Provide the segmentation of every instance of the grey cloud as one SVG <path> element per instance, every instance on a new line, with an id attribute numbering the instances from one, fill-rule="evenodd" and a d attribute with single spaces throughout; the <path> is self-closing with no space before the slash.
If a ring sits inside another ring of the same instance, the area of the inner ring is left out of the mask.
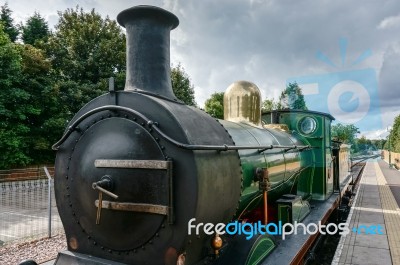
<path id="1" fill-rule="evenodd" d="M 288 77 L 334 71 L 338 71 L 315 59 L 315 52 L 321 51 L 333 60 L 337 65 L 342 66 L 338 41 L 342 37 L 348 38 L 347 61 L 344 70 L 349 69 L 349 65 L 366 49 L 371 49 L 374 55 L 359 66 L 372 66 L 368 61 L 381 62 L 380 51 L 391 42 L 395 40 L 395 36 L 377 27 L 385 18 L 397 14 L 400 7 L 396 1 L 390 1 L 383 5 L 377 2 L 343 1 L 318 3 L 314 1 L 291 2 L 285 1 L 180 1 L 177 14 L 181 20 L 180 35 L 186 40 L 179 43 L 179 39 L 174 41 L 173 56 L 183 59 L 183 63 L 195 85 L 203 89 L 202 95 L 208 95 L 217 89 L 222 90 L 234 80 L 247 78 L 259 85 L 262 90 L 266 91 L 276 90 L 282 89 Z M 205 98 L 199 100 L 200 105 Z"/>
<path id="2" fill-rule="evenodd" d="M 382 108 L 395 108 L 399 109 L 400 105 L 400 81 L 399 77 L 400 61 L 400 44 L 399 42 L 397 50 L 395 45 L 388 48 L 384 55 L 384 59 L 381 70 L 379 75 L 380 85 L 380 96 L 382 104 Z"/>
<path id="3" fill-rule="evenodd" d="M 387 88 L 396 86 L 398 75 L 396 71 L 399 67 L 399 52 L 390 52 L 390 48 L 398 41 L 399 32 L 398 17 L 400 13 L 400 4 L 398 0 L 379 1 L 345 0 L 331 1 L 231 0 L 208 0 L 196 1 L 158 0 L 144 1 L 132 0 L 128 1 L 88 0 L 83 1 L 51 0 L 35 1 L 9 1 L 10 7 L 19 14 L 33 13 L 35 9 L 44 15 L 53 14 L 68 7 L 73 8 L 78 4 L 86 10 L 94 8 L 102 14 L 114 19 L 121 10 L 139 4 L 150 4 L 163 7 L 175 13 L 180 18 L 180 26 L 171 33 L 171 59 L 174 64 L 181 62 L 195 86 L 197 102 L 201 105 L 214 91 L 224 91 L 234 80 L 243 79 L 251 81 L 259 86 L 264 97 L 278 96 L 288 78 L 306 75 L 321 74 L 367 68 L 373 68 L 379 73 L 382 110 L 392 113 L 393 109 L 399 106 L 399 93 Z M 345 62 L 343 66 L 338 42 L 341 37 L 347 39 L 348 43 Z M 318 50 L 331 59 L 338 67 L 334 68 L 316 59 L 315 55 Z M 372 50 L 372 56 L 355 66 L 350 65 L 367 49 Z M 373 104 L 374 109 L 380 107 Z M 1 5 L 6 0 L 0 0 Z"/>

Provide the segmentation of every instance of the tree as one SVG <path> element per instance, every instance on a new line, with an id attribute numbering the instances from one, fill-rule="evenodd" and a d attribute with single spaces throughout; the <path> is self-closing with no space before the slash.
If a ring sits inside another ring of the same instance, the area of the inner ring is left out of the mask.
<path id="1" fill-rule="evenodd" d="M 384 149 L 384 147 L 386 143 L 386 139 L 374 139 L 376 140 L 371 140 L 371 141 L 373 145 L 374 147 L 375 145 L 375 149 Z"/>
<path id="2" fill-rule="evenodd" d="M 47 25 L 46 21 L 42 20 L 39 14 L 34 15 L 36 22 L 28 21 L 25 25 L 25 44 L 13 43 L 0 23 L 0 150 L 2 156 L 0 162 L 1 169 L 53 161 L 54 157 L 51 146 L 62 134 L 67 123 L 82 106 L 94 98 L 106 91 L 108 78 L 113 75 L 116 79 L 117 88 L 122 88 L 125 81 L 125 36 L 119 26 L 108 18 L 103 19 L 93 10 L 87 14 L 77 7 L 59 13 L 60 19 L 55 30 L 48 38 L 36 32 L 27 30 L 35 24 Z M 171 71 L 171 75 L 174 91 L 179 98 L 188 104 L 195 105 L 193 87 L 188 76 L 180 65 Z M 29 41 L 28 32 L 32 33 L 32 37 Z M 32 42 L 36 47 L 27 43 Z"/>
<path id="3" fill-rule="evenodd" d="M 34 33 L 30 41 L 47 52 L 46 53 L 28 44 L 13 44 L 4 32 L 1 36 L 0 55 L 0 69 L 2 74 L 0 78 L 0 147 L 2 155 L 1 168 L 16 166 L 23 166 L 29 163 L 36 163 L 52 161 L 54 157 L 51 146 L 61 135 L 68 121 L 82 106 L 95 97 L 105 92 L 107 87 L 107 79 L 111 76 L 118 76 L 118 81 L 125 68 L 125 37 L 121 29 L 115 22 L 108 19 L 103 19 L 93 11 L 86 13 L 78 9 L 59 12 L 60 18 L 55 33 L 50 36 L 47 43 L 45 37 L 38 41 L 32 41 L 40 36 L 46 36 L 33 31 L 27 31 L 35 25 L 48 25 L 38 14 L 34 15 L 32 20 L 28 21 L 25 27 L 25 33 Z M 43 29 L 47 27 L 37 27 Z"/>
<path id="4" fill-rule="evenodd" d="M 180 63 L 177 66 L 172 68 L 171 71 L 171 78 L 172 88 L 175 95 L 178 99 L 182 101 L 186 104 L 192 106 L 196 106 L 196 104 L 194 94 L 194 88 L 190 81 L 189 77 L 186 73 Z"/>
<path id="5" fill-rule="evenodd" d="M 19 33 L 18 29 L 17 28 L 14 24 L 12 17 L 11 18 L 12 12 L 8 7 L 8 3 L 5 3 L 1 8 L 0 17 L 0 21 L 3 25 L 3 30 L 9 37 L 12 42 L 13 42 L 16 40 Z"/>
<path id="6" fill-rule="evenodd" d="M 20 85 L 29 96 L 29 102 L 31 109 L 36 111 L 28 114 L 23 122 L 29 129 L 29 135 L 25 138 L 28 144 L 28 148 L 26 153 L 32 160 L 34 164 L 52 162 L 54 159 L 54 153 L 51 149 L 51 145 L 57 140 L 64 129 L 65 123 L 58 128 L 52 128 L 47 125 L 60 111 L 59 107 L 60 103 L 57 97 L 52 91 L 54 88 L 55 78 L 52 71 L 51 63 L 46 57 L 43 51 L 28 44 L 26 45 L 18 45 L 21 57 L 21 72 L 22 76 Z"/>
<path id="7" fill-rule="evenodd" d="M 394 151 L 400 153 L 400 115 L 398 115 L 395 119 L 393 126 L 391 141 L 393 141 Z"/>
<path id="8" fill-rule="evenodd" d="M 372 141 L 364 136 L 363 136 L 360 138 L 356 139 L 356 148 L 358 152 L 365 152 L 369 151 L 372 147 Z"/>
<path id="9" fill-rule="evenodd" d="M 220 92 L 218 93 L 216 92 L 212 94 L 209 99 L 206 100 L 205 105 L 205 111 L 210 115 L 215 118 L 219 119 L 223 119 L 224 117 L 224 108 L 223 104 L 224 92 Z"/>
<path id="10" fill-rule="evenodd" d="M 77 7 L 73 9 L 68 9 L 63 12 L 59 12 L 59 20 L 53 31 L 46 42 L 41 42 L 39 46 L 44 49 L 52 65 L 52 75 L 57 77 L 50 88 L 47 88 L 47 93 L 52 97 L 49 101 L 50 108 L 53 113 L 44 123 L 44 129 L 59 137 L 70 119 L 84 104 L 107 91 L 108 77 L 115 76 L 117 88 L 122 87 L 126 66 L 125 36 L 116 22 L 107 17 L 103 19 L 93 8 L 90 12 L 84 12 L 82 8 Z"/>
<path id="11" fill-rule="evenodd" d="M 261 111 L 271 111 L 277 109 L 278 109 L 278 105 L 274 100 L 273 98 L 269 99 L 270 98 L 266 98 L 262 103 L 261 109 L 263 110 Z"/>
<path id="12" fill-rule="evenodd" d="M 54 154 L 51 150 L 51 146 L 63 131 L 64 123 L 61 130 L 57 131 L 53 130 L 48 130 L 47 122 L 52 116 L 57 114 L 58 110 L 59 102 L 55 102 L 53 96 L 47 91 L 51 91 L 54 79 L 51 74 L 51 65 L 42 51 L 30 45 L 17 44 L 11 42 L 0 26 L 0 70 L 2 74 L 0 77 L 0 153 L 2 153 L 2 158 L 0 161 L 0 168 L 6 168 L 23 166 L 32 163 L 48 162 L 54 160 Z M 58 133 L 56 137 L 54 133 Z"/>
<path id="13" fill-rule="evenodd" d="M 352 145 L 352 151 L 355 152 L 357 151 L 356 140 L 355 142 L 356 136 L 359 132 L 358 128 L 352 124 L 346 125 L 339 123 L 335 125 L 332 125 L 331 129 L 331 133 L 332 137 L 333 138 L 346 144 L 348 144 Z"/>
<path id="14" fill-rule="evenodd" d="M 23 166 L 33 161 L 34 152 L 30 152 L 31 146 L 36 139 L 35 135 L 32 133 L 32 129 L 39 125 L 35 120 L 44 107 L 38 99 L 41 95 L 40 91 L 36 91 L 36 85 L 41 86 L 43 80 L 36 79 L 46 70 L 40 67 L 37 56 L 40 52 L 31 46 L 27 47 L 12 43 L 4 31 L 2 26 L 0 26 L 0 70 L 2 74 L 0 78 L 0 152 L 2 155 L 0 162 L 0 168 L 8 168 L 14 166 Z"/>
<path id="15" fill-rule="evenodd" d="M 346 125 L 339 123 L 331 126 L 332 138 L 336 138 L 335 139 L 344 143 L 349 144 L 354 143 L 356 134 L 359 133 L 358 128 L 352 124 Z"/>
<path id="16" fill-rule="evenodd" d="M 389 141 L 390 143 L 390 149 L 391 151 L 400 153 L 400 115 L 398 115 L 395 119 L 391 130 L 390 131 L 388 138 L 388 140 L 385 144 L 384 148 L 387 150 L 389 150 Z"/>
<path id="17" fill-rule="evenodd" d="M 35 12 L 34 15 L 29 18 L 28 19 L 25 25 L 21 26 L 22 34 L 22 39 L 25 44 L 35 45 L 36 40 L 37 41 L 46 41 L 50 34 L 47 22 L 44 19 L 39 13 Z"/>
<path id="18" fill-rule="evenodd" d="M 19 120 L 24 119 L 24 114 L 19 111 L 13 114 L 13 108 L 16 101 L 25 96 L 20 90 L 15 88 L 15 83 L 18 79 L 15 74 L 20 72 L 21 67 L 20 62 L 20 57 L 15 46 L 11 41 L 2 24 L 0 24 L 0 98 L 0 151 L 1 155 L 0 164 L 0 168 L 4 169 L 14 164 L 25 164 L 29 162 L 29 158 L 22 152 L 19 151 L 25 148 L 24 136 L 29 129 L 24 126 L 20 126 L 18 122 Z"/>
<path id="19" fill-rule="evenodd" d="M 281 94 L 279 99 L 279 103 L 278 106 L 280 110 L 282 108 L 287 109 L 294 109 L 307 110 L 307 107 L 304 98 L 304 96 L 301 89 L 296 82 L 294 83 L 289 83 L 286 88 Z"/>
<path id="20" fill-rule="evenodd" d="M 55 33 L 49 38 L 48 42 L 44 47 L 48 55 L 52 60 L 53 68 L 60 77 L 66 80 L 73 80 L 78 83 L 87 83 L 96 84 L 101 81 L 125 70 L 126 66 L 125 59 L 126 54 L 125 49 L 126 42 L 125 37 L 121 29 L 115 21 L 108 18 L 103 19 L 94 9 L 87 13 L 77 6 L 76 9 L 68 9 L 63 12 L 59 12 L 59 21 L 55 28 Z"/>

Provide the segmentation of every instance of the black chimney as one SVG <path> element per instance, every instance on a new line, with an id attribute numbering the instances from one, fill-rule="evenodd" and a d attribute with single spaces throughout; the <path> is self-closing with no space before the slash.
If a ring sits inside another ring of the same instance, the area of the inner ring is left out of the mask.
<path id="1" fill-rule="evenodd" d="M 141 90 L 163 96 L 172 100 L 176 100 L 171 84 L 170 71 L 170 31 L 178 26 L 179 22 L 178 18 L 173 14 L 161 8 L 152 6 L 136 6 L 125 10 L 118 14 L 117 19 L 118 23 L 126 28 L 127 52 L 127 58 L 126 81 L 125 90 Z"/>

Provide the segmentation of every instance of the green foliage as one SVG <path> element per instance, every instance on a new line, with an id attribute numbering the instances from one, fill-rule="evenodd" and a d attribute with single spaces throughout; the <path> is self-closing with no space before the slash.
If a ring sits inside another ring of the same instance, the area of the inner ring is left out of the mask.
<path id="1" fill-rule="evenodd" d="M 386 144 L 386 139 L 377 139 L 375 140 L 371 140 L 372 145 L 376 147 L 375 148 L 376 150 L 380 150 L 384 149 L 384 145 Z"/>
<path id="2" fill-rule="evenodd" d="M 332 137 L 341 142 L 348 144 L 354 143 L 356 134 L 358 133 L 358 128 L 352 124 L 346 125 L 339 123 L 338 124 L 332 125 Z"/>
<path id="3" fill-rule="evenodd" d="M 277 109 L 278 109 L 278 103 L 275 102 L 273 98 L 269 99 L 270 98 L 266 98 L 262 103 L 261 107 L 262 111 L 271 111 Z"/>
<path id="4" fill-rule="evenodd" d="M 280 96 L 278 105 L 277 106 L 278 109 L 294 109 L 307 110 L 307 107 L 304 98 L 304 96 L 301 89 L 296 82 L 294 83 L 289 83 L 284 91 L 282 91 Z"/>
<path id="5" fill-rule="evenodd" d="M 50 34 L 47 22 L 44 19 L 39 13 L 35 12 L 34 15 L 29 18 L 28 19 L 25 25 L 21 26 L 22 35 L 21 37 L 24 43 L 27 44 L 34 45 L 38 41 L 46 41 Z"/>
<path id="6" fill-rule="evenodd" d="M 224 92 L 221 92 L 219 93 L 216 92 L 212 94 L 209 99 L 206 100 L 205 105 L 205 111 L 210 115 L 215 118 L 222 119 L 224 118 L 224 106 L 223 104 Z"/>
<path id="7" fill-rule="evenodd" d="M 12 12 L 8 7 L 8 3 L 5 3 L 2 7 L 1 5 L 0 18 L 0 23 L 4 24 L 3 25 L 3 30 L 8 36 L 13 43 L 17 38 L 19 34 L 19 32 L 17 28 L 14 24 L 12 17 L 11 18 Z"/>
<path id="8" fill-rule="evenodd" d="M 27 153 L 34 163 L 44 163 L 54 160 L 54 154 L 51 150 L 51 145 L 59 136 L 63 130 L 53 130 L 46 125 L 48 121 L 51 117 L 59 112 L 59 103 L 50 92 L 52 91 L 55 78 L 52 72 L 51 64 L 45 55 L 43 51 L 36 48 L 30 45 L 20 45 L 19 48 L 22 59 L 22 78 L 21 83 L 23 88 L 30 96 L 29 102 L 36 112 L 28 116 L 25 122 L 30 129 L 30 133 L 26 139 L 28 143 L 28 148 Z M 55 133 L 59 133 L 56 137 Z"/>
<path id="9" fill-rule="evenodd" d="M 196 106 L 196 104 L 194 94 L 194 88 L 190 81 L 189 77 L 184 70 L 184 69 L 179 63 L 178 66 L 172 68 L 171 71 L 171 78 L 172 88 L 175 95 L 178 99 L 182 101 L 186 104 L 192 106 Z"/>
<path id="10" fill-rule="evenodd" d="M 50 150 L 50 146 L 60 138 L 67 123 L 80 108 L 91 100 L 107 91 L 109 77 L 115 76 L 117 89 L 122 88 L 125 80 L 125 36 L 116 22 L 107 17 L 104 19 L 93 10 L 85 12 L 77 6 L 76 9 L 68 9 L 63 12 L 59 12 L 59 21 L 55 28 L 55 32 L 41 45 L 51 60 L 52 67 L 51 74 L 53 78 L 52 85 L 46 88 L 47 103 L 46 114 L 41 130 L 47 132 L 48 138 L 36 141 L 36 148 L 43 148 L 43 150 Z"/>
<path id="11" fill-rule="evenodd" d="M 390 150 L 397 153 L 400 153 L 400 115 L 398 115 L 395 119 L 392 128 L 388 137 L 388 141 L 386 143 L 384 147 L 387 150 L 391 149 Z M 390 143 L 390 148 L 389 145 L 389 141 Z"/>
<path id="12" fill-rule="evenodd" d="M 36 13 L 23 27 L 25 44 L 13 44 L 1 26 L 0 35 L 0 109 L 0 150 L 2 157 L 0 168 L 7 168 L 54 161 L 54 153 L 51 149 L 51 145 L 60 138 L 68 121 L 86 103 L 106 91 L 108 78 L 112 76 L 116 77 L 118 85 L 122 86 L 122 79 L 125 75 L 125 37 L 120 28 L 115 22 L 107 18 L 103 20 L 93 9 L 90 13 L 86 13 L 81 9 L 74 10 L 69 9 L 64 12 L 59 12 L 60 20 L 56 27 L 55 33 L 47 39 L 47 23 Z M 44 50 L 42 50 L 25 43 L 32 43 Z M 37 31 L 33 29 L 42 29 Z"/>
<path id="13" fill-rule="evenodd" d="M 104 19 L 93 10 L 86 12 L 78 8 L 59 12 L 60 19 L 53 33 L 49 33 L 47 23 L 37 12 L 21 27 L 23 44 L 14 43 L 5 28 L 0 23 L 0 150 L 1 156 L 0 169 L 24 166 L 30 164 L 48 163 L 54 161 L 54 153 L 50 146 L 60 138 L 68 122 L 81 107 L 91 100 L 107 91 L 109 77 L 114 76 L 116 89 L 123 89 L 125 81 L 125 36 L 117 23 L 108 18 Z M 194 90 L 189 78 L 180 65 L 171 70 L 171 78 L 174 91 L 177 97 L 189 105 L 196 105 L 194 98 Z M 10 16 L 11 12 L 6 5 L 2 7 L 2 12 Z"/>
<path id="14" fill-rule="evenodd" d="M 59 12 L 59 21 L 55 28 L 55 33 L 49 38 L 48 42 L 44 47 L 48 55 L 52 60 L 53 67 L 57 75 L 68 80 L 73 80 L 79 83 L 90 83 L 95 84 L 99 82 L 104 78 L 108 78 L 120 72 L 125 70 L 125 58 L 126 54 L 125 49 L 126 41 L 121 29 L 114 20 L 110 20 L 107 16 L 104 20 L 93 8 L 89 13 L 84 12 L 82 8 L 76 7 L 76 9 L 68 9 L 63 12 Z"/>
<path id="15" fill-rule="evenodd" d="M 363 136 L 360 138 L 356 139 L 355 143 L 355 147 L 353 148 L 355 151 L 356 152 L 365 153 L 371 150 L 375 150 L 376 149 L 374 145 L 373 145 L 371 140 L 366 138 L 367 137 Z"/>
<path id="16" fill-rule="evenodd" d="M 396 117 L 394 122 L 393 129 L 391 133 L 391 142 L 393 142 L 393 148 L 394 152 L 400 153 L 400 115 Z"/>
<path id="17" fill-rule="evenodd" d="M 0 168 L 7 168 L 18 165 L 25 165 L 29 163 L 33 160 L 29 152 L 33 137 L 31 129 L 35 126 L 35 119 L 40 113 L 40 103 L 35 98 L 36 91 L 32 90 L 36 81 L 35 77 L 38 73 L 35 71 L 29 72 L 31 66 L 27 66 L 32 62 L 28 59 L 24 48 L 17 44 L 11 42 L 4 31 L 2 26 L 0 26 L 0 70 L 2 74 L 0 78 L 0 152 L 2 155 L 0 162 Z"/>
<path id="18" fill-rule="evenodd" d="M 339 123 L 331 126 L 331 132 L 332 138 L 347 144 L 355 144 L 355 138 L 357 133 L 359 133 L 358 128 L 352 124 L 346 125 Z"/>
<path id="19" fill-rule="evenodd" d="M 30 161 L 28 157 L 18 150 L 23 149 L 27 146 L 24 138 L 29 130 L 26 126 L 20 124 L 17 122 L 25 118 L 24 114 L 21 110 L 17 111 L 14 116 L 13 110 L 17 101 L 28 96 L 20 89 L 16 87 L 20 77 L 19 75 L 21 68 L 21 59 L 15 45 L 10 40 L 8 34 L 4 32 L 4 27 L 0 24 L 0 100 L 0 151 L 1 155 L 0 164 L 0 168 L 5 168 L 14 164 L 25 164 Z M 15 96 L 19 96 L 21 98 L 15 98 Z"/>

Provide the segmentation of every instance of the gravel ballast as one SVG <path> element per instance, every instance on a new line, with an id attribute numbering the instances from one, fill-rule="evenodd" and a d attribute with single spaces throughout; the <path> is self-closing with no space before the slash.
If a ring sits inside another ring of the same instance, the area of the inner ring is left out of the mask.
<path id="1" fill-rule="evenodd" d="M 0 247 L 0 265 L 15 265 L 19 264 L 23 260 L 31 259 L 35 261 L 39 264 L 56 258 L 59 251 L 65 250 L 67 248 L 65 234 L 60 234 L 49 238 L 45 238 L 28 242 L 21 242 L 9 244 Z"/>

